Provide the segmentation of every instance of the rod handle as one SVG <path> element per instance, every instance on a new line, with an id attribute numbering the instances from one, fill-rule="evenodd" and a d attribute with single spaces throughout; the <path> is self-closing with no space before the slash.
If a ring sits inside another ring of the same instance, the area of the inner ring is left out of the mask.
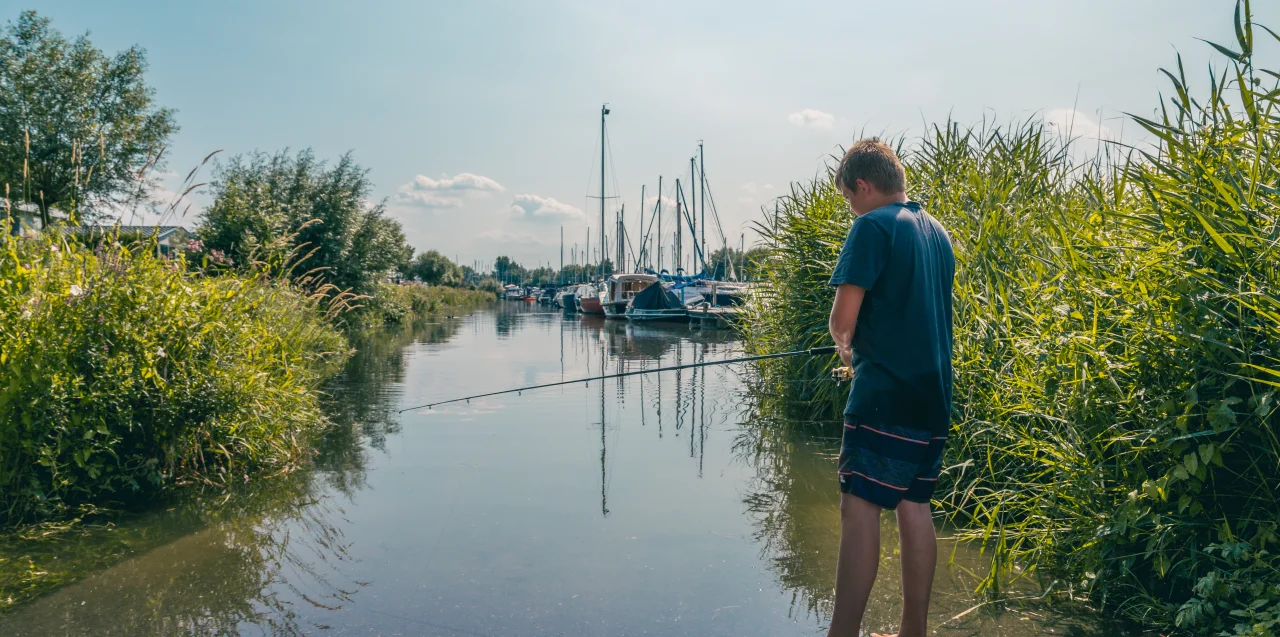
<path id="1" fill-rule="evenodd" d="M 833 354 L 837 352 L 837 346 L 826 346 L 822 347 L 817 347 L 808 349 L 808 354 L 813 355 Z"/>

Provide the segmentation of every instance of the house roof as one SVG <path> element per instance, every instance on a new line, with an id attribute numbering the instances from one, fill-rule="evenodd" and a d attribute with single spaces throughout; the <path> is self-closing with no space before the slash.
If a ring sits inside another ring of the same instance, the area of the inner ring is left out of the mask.
<path id="1" fill-rule="evenodd" d="M 112 232 L 118 229 L 121 234 L 138 234 L 144 236 L 158 235 L 159 240 L 175 235 L 181 236 L 190 234 L 188 230 L 181 226 L 158 226 L 136 225 L 86 225 L 73 227 L 71 231 L 82 234 L 98 234 Z"/>

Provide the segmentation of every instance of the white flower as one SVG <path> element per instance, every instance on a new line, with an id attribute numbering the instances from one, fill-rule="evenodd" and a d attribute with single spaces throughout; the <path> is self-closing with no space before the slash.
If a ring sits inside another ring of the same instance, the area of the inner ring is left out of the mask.
<path id="1" fill-rule="evenodd" d="M 167 355 L 166 354 L 164 350 L 163 347 L 158 347 L 155 354 L 157 358 L 163 358 Z"/>
<path id="2" fill-rule="evenodd" d="M 72 297 L 77 297 L 82 296 L 85 292 L 83 288 L 76 284 L 72 284 L 70 287 L 69 292 Z"/>

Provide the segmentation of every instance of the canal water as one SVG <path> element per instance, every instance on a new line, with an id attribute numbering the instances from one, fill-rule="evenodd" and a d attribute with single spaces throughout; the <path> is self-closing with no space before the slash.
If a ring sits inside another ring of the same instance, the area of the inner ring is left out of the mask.
<path id="1" fill-rule="evenodd" d="M 811 635 L 824 633 L 829 618 L 838 536 L 838 508 L 832 441 L 767 436 L 741 365 L 662 373 L 526 392 L 398 414 L 406 406 L 493 390 L 652 367 L 724 359 L 743 353 L 729 332 L 692 330 L 685 325 L 644 325 L 567 315 L 519 303 L 504 303 L 469 315 L 382 332 L 367 341 L 329 390 L 334 430 L 327 436 L 313 470 L 251 486 L 230 496 L 212 495 L 44 546 L 44 564 L 79 559 L 78 580 L 0 616 L 2 635 L 299 634 L 366 635 Z M 943 543 L 932 612 L 936 635 L 1108 635 L 1089 615 L 1031 605 L 982 606 L 971 592 L 982 569 L 974 550 Z M 883 518 L 883 560 L 865 625 L 872 630 L 893 630 L 900 610 L 892 516 Z"/>

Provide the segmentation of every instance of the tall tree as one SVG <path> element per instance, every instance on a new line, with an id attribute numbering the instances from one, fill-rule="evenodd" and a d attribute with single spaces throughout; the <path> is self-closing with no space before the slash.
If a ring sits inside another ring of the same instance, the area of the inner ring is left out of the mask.
<path id="1" fill-rule="evenodd" d="M 261 261 L 289 264 L 288 272 L 294 277 L 309 273 L 306 284 L 313 289 L 328 284 L 357 293 L 368 293 L 382 276 L 399 267 L 403 272 L 412 254 L 398 222 L 386 216 L 384 204 L 368 202 L 372 186 L 366 169 L 356 164 L 348 152 L 333 167 L 316 159 L 309 149 L 295 155 L 286 150 L 272 155 L 261 153 L 235 157 L 219 165 L 210 186 L 214 201 L 204 214 L 197 232 L 207 250 L 217 250 L 237 264 Z"/>
<path id="2" fill-rule="evenodd" d="M 154 90 L 143 81 L 146 68 L 145 51 L 136 45 L 111 57 L 91 44 L 87 33 L 70 42 L 50 26 L 50 19 L 27 10 L 0 35 L 0 182 L 9 185 L 12 198 L 37 206 L 44 226 L 50 223 L 52 210 L 61 210 L 73 218 L 91 219 L 100 216 L 110 205 L 121 205 L 145 193 L 153 185 L 146 177 L 144 168 L 157 169 L 165 142 L 177 129 L 172 110 L 153 105 Z"/>
<path id="3" fill-rule="evenodd" d="M 432 285 L 459 285 L 463 279 L 463 272 L 452 260 L 435 250 L 431 250 L 420 254 L 414 260 L 409 272 L 424 283 Z"/>

